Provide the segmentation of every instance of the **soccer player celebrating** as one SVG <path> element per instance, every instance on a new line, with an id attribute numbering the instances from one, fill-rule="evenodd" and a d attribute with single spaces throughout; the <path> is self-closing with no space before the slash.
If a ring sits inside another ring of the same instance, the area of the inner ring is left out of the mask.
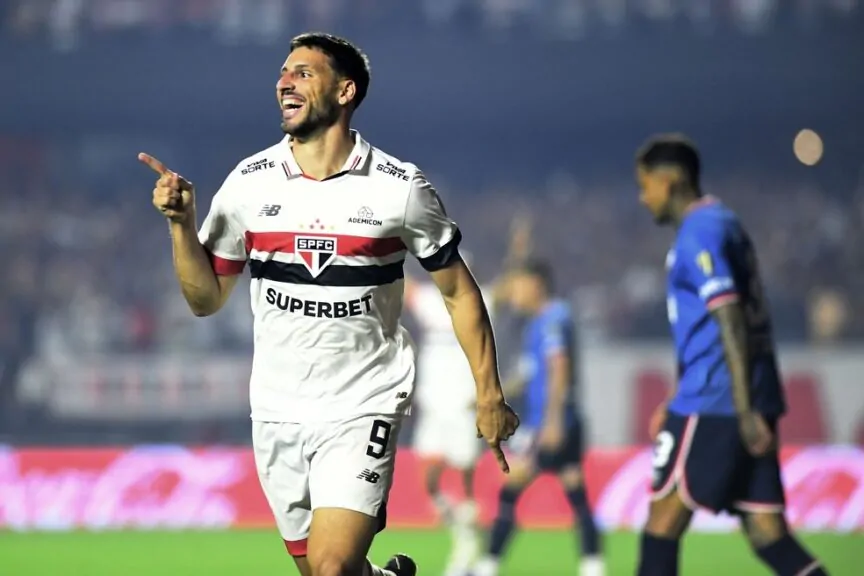
<path id="1" fill-rule="evenodd" d="M 580 529 L 582 558 L 580 572 L 584 576 L 601 576 L 605 570 L 600 551 L 600 535 L 588 504 L 581 465 L 583 432 L 582 419 L 577 409 L 576 392 L 577 368 L 573 363 L 576 350 L 575 327 L 568 303 L 554 297 L 552 267 L 542 260 L 530 259 L 517 266 L 511 275 L 509 288 L 511 304 L 515 310 L 526 315 L 518 387 L 525 391 L 524 425 L 510 443 L 512 449 L 518 456 L 513 462 L 512 470 L 499 495 L 498 514 L 492 527 L 487 557 L 479 562 L 475 571 L 476 576 L 495 576 L 515 526 L 515 509 L 521 494 L 541 472 L 555 472 L 563 487 Z"/>
<path id="2" fill-rule="evenodd" d="M 668 314 L 677 353 L 678 385 L 668 401 L 659 407 L 651 421 L 651 433 L 655 440 L 652 502 L 641 542 L 639 576 L 673 576 L 677 574 L 679 541 L 697 507 L 716 513 L 726 511 L 740 516 L 744 531 L 757 556 L 779 576 L 823 576 L 827 572 L 790 533 L 784 517 L 784 499 L 776 437 L 777 422 L 786 409 L 773 343 L 770 315 L 763 294 L 753 243 L 735 214 L 720 202 L 703 194 L 700 185 L 700 157 L 695 147 L 683 137 L 665 134 L 650 141 L 637 154 L 637 174 L 642 200 L 658 224 L 674 226 L 678 234 L 666 259 L 668 278 Z"/>
<path id="3" fill-rule="evenodd" d="M 417 168 L 373 148 L 348 124 L 366 95 L 370 77 L 367 57 L 348 41 L 327 34 L 304 34 L 293 39 L 276 86 L 285 139 L 239 163 L 216 194 L 201 229 L 197 230 L 193 185 L 146 153 L 139 158 L 159 174 L 152 201 L 169 221 L 176 273 L 184 296 L 195 316 L 211 316 L 224 305 L 247 261 L 250 269 L 255 348 L 250 387 L 253 446 L 260 481 L 287 548 L 303 576 L 413 576 L 417 568 L 409 557 L 397 554 L 381 569 L 365 560 L 375 534 L 384 527 L 400 422 L 411 403 L 415 368 L 413 346 L 400 323 L 404 257 L 410 251 L 430 273 L 444 300 L 476 382 L 477 428 L 495 454 L 502 469 L 508 469 L 500 443 L 514 433 L 519 420 L 505 402 L 498 375 L 492 329 L 477 284 L 458 254 L 460 232 L 443 208 L 434 188 Z"/>

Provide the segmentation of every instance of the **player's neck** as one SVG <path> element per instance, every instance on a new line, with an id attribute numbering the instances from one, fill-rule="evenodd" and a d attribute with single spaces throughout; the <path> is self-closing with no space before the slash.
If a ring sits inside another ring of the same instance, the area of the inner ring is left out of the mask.
<path id="1" fill-rule="evenodd" d="M 531 313 L 533 317 L 539 315 L 545 311 L 552 301 L 552 298 L 547 297 L 539 301 L 538 301 Z"/>
<path id="2" fill-rule="evenodd" d="M 697 193 L 693 193 L 682 196 L 676 198 L 673 204 L 672 214 L 675 227 L 678 228 L 690 212 L 702 202 L 703 198 Z"/>
<path id="3" fill-rule="evenodd" d="M 322 180 L 341 172 L 355 144 L 349 129 L 345 124 L 337 123 L 319 134 L 304 140 L 292 139 L 291 144 L 292 152 L 297 163 L 304 175 L 317 180 Z"/>

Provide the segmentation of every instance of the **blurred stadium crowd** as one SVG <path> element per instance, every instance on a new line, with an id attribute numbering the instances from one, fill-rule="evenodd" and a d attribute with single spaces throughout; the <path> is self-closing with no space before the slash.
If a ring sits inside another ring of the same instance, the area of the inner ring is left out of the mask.
<path id="1" fill-rule="evenodd" d="M 172 275 L 166 226 L 149 205 L 150 181 L 134 160 L 141 148 L 160 156 L 199 184 L 199 219 L 222 178 L 240 159 L 279 137 L 273 114 L 266 115 L 275 68 L 292 33 L 319 27 L 356 38 L 371 53 L 375 75 L 370 103 L 360 112 L 361 130 L 374 143 L 423 166 L 441 191 L 449 212 L 463 225 L 475 270 L 483 282 L 498 275 L 513 217 L 528 215 L 533 223 L 534 245 L 558 264 L 558 283 L 576 305 L 587 338 L 597 342 L 667 338 L 663 261 L 671 235 L 657 230 L 638 203 L 631 165 L 633 150 L 652 131 L 683 128 L 708 146 L 706 189 L 739 210 L 756 239 L 781 341 L 825 343 L 861 340 L 864 329 L 864 145 L 847 128 L 861 119 L 862 74 L 851 72 L 863 52 L 862 11 L 857 0 L 629 0 L 314 0 L 20 0 L 3 3 L 0 30 L 0 74 L 16 79 L 0 96 L 0 233 L 5 265 L 0 291 L 0 403 L 11 407 L 20 368 L 33 357 L 68 358 L 131 353 L 173 354 L 249 350 L 252 343 L 248 304 L 241 289 L 224 312 L 203 322 L 188 314 Z M 827 134 L 825 165 L 806 170 L 792 155 L 792 137 L 812 120 Z M 674 37 L 705 33 L 713 39 L 681 51 Z M 409 42 L 395 51 L 390 36 Z M 164 134 L 181 127 L 182 141 Z M 55 85 L 46 91 L 44 74 L 51 74 Z M 703 74 L 698 94 L 688 89 Z M 231 51 L 208 53 L 229 42 Z M 520 43 L 499 41 L 520 34 Z M 168 79 L 159 71 L 175 66 Z"/>
<path id="2" fill-rule="evenodd" d="M 60 194 L 45 181 L 46 150 L 25 141 L 6 138 L 0 168 L 4 184 L 0 201 L 7 279 L 0 288 L 0 335 L 5 357 L 31 354 L 62 355 L 140 351 L 240 349 L 250 345 L 251 326 L 244 297 L 234 298 L 227 312 L 203 323 L 188 314 L 175 287 L 163 222 L 148 210 L 146 191 L 125 183 L 139 179 L 130 173 L 107 203 L 101 186 L 90 188 L 84 179 L 73 179 L 75 187 Z M 670 238 L 656 229 L 636 201 L 633 183 L 624 175 L 610 174 L 607 182 L 584 184 L 571 174 L 561 173 L 535 187 L 498 185 L 485 190 L 466 190 L 447 185 L 448 210 L 470 230 L 470 247 L 480 278 L 491 281 L 506 249 L 506 231 L 512 219 L 538 205 L 544 209 L 531 212 L 535 245 L 561 263 L 559 285 L 567 287 L 596 338 L 647 338 L 664 336 L 665 290 L 662 262 Z M 833 194 L 812 184 L 775 180 L 764 183 L 742 174 L 733 179 L 710 182 L 709 190 L 740 210 L 751 223 L 779 324 L 779 339 L 857 339 L 864 335 L 864 276 L 861 269 L 864 223 L 864 181 L 855 189 Z"/>
<path id="3" fill-rule="evenodd" d="M 234 298 L 228 311 L 204 322 L 189 315 L 175 287 L 163 222 L 148 210 L 147 191 L 127 184 L 141 178 L 117 174 L 120 188 L 105 202 L 101 185 L 91 188 L 84 179 L 73 178 L 74 188 L 60 193 L 44 179 L 47 152 L 35 143 L 5 138 L 0 170 L 4 184 L 0 201 L 7 281 L 0 288 L 3 350 L 22 346 L 21 354 L 67 355 L 137 351 L 238 349 L 249 345 L 251 329 L 245 297 Z M 561 172 L 534 187 L 499 185 L 480 191 L 447 184 L 448 210 L 470 230 L 470 248 L 479 277 L 489 282 L 505 254 L 507 229 L 513 217 L 529 212 L 533 223 L 535 245 L 561 263 L 558 282 L 569 290 L 596 338 L 664 338 L 665 288 L 662 263 L 670 236 L 657 230 L 637 202 L 633 183 L 624 175 L 610 174 L 607 182 L 581 183 L 574 175 Z M 707 184 L 709 190 L 740 210 L 751 224 L 778 320 L 778 337 L 784 341 L 858 339 L 864 335 L 864 270 L 860 265 L 864 243 L 864 181 L 855 189 L 833 193 L 814 184 L 777 180 L 763 182 L 744 174 Z M 209 191 L 204 191 L 200 211 L 206 210 Z"/>
<path id="4" fill-rule="evenodd" d="M 5 30 L 19 38 L 46 33 L 56 49 L 73 50 L 84 36 L 101 33 L 119 33 L 141 30 L 156 34 L 175 33 L 188 29 L 209 29 L 220 41 L 268 43 L 283 37 L 288 31 L 300 28 L 332 29 L 350 22 L 371 25 L 385 23 L 412 24 L 437 29 L 481 30 L 494 34 L 516 30 L 531 30 L 543 38 L 576 39 L 586 35 L 618 34 L 637 22 L 688 21 L 699 32 L 709 32 L 718 28 L 732 28 L 751 33 L 758 33 L 784 20 L 806 27 L 813 27 L 824 21 L 847 16 L 858 8 L 859 0 L 797 0 L 793 3 L 774 0 L 421 0 L 407 3 L 393 0 L 227 0 L 12 0 L 6 3 Z"/>

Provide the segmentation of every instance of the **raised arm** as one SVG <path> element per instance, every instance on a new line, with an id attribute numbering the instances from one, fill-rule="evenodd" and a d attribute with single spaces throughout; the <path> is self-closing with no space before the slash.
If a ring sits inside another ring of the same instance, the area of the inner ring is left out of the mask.
<path id="1" fill-rule="evenodd" d="M 199 233 L 196 228 L 196 214 L 194 188 L 191 182 L 167 168 L 157 159 L 142 153 L 138 159 L 159 174 L 153 193 L 153 204 L 168 220 L 172 244 L 174 269 L 184 297 L 195 316 L 209 316 L 220 310 L 227 300 L 245 264 L 245 250 L 230 222 L 230 216 L 222 204 L 220 193 L 214 198 L 213 205 Z"/>

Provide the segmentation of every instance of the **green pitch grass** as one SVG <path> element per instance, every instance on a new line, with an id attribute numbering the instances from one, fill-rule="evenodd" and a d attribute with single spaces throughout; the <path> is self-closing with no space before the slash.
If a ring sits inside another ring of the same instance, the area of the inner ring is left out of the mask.
<path id="1" fill-rule="evenodd" d="M 0 532 L 0 576 L 262 576 L 295 574 L 295 569 L 274 531 L 232 531 L 228 532 L 126 532 L 47 534 L 21 534 Z M 517 537 L 502 572 L 502 576 L 565 576 L 578 574 L 573 536 L 565 532 L 535 532 L 523 532 Z M 700 535 L 687 537 L 682 567 L 682 576 L 762 576 L 770 574 L 752 558 L 746 545 L 738 535 Z M 383 563 L 395 551 L 409 552 L 418 562 L 421 576 L 440 576 L 447 555 L 449 542 L 447 533 L 440 531 L 392 531 L 382 533 L 376 541 L 372 554 L 372 559 Z M 808 535 L 803 538 L 812 551 L 822 558 L 833 576 L 859 576 L 864 574 L 864 535 Z M 629 533 L 616 533 L 606 536 L 606 548 L 610 576 L 633 576 L 639 536 Z"/>

